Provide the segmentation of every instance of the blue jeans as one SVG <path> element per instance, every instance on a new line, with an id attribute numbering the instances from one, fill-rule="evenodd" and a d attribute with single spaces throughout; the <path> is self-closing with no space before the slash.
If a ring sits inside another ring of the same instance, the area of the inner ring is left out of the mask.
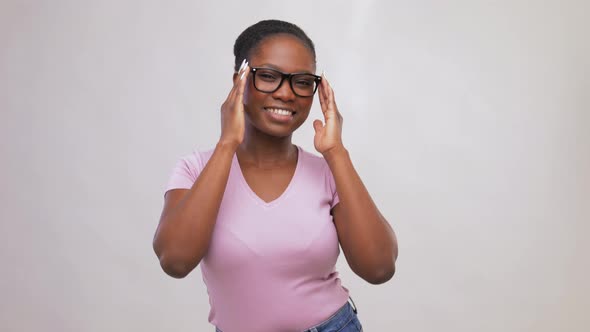
<path id="1" fill-rule="evenodd" d="M 349 302 L 348 302 L 328 319 L 320 324 L 302 332 L 363 332 L 362 326 L 357 316 L 357 309 Z M 216 332 L 222 332 L 220 329 L 216 328 Z"/>

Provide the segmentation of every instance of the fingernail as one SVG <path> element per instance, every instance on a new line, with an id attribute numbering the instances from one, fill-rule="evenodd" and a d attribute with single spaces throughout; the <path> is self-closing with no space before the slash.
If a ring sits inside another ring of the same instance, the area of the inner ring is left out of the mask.
<path id="1" fill-rule="evenodd" d="M 245 74 L 246 74 L 245 70 L 241 75 L 240 80 L 242 80 L 243 79 Z"/>
<path id="2" fill-rule="evenodd" d="M 246 62 L 246 59 L 244 59 L 238 71 L 239 72 L 243 69 Z"/>
<path id="3" fill-rule="evenodd" d="M 322 76 L 327 80 L 327 78 L 325 70 L 322 72 Z"/>

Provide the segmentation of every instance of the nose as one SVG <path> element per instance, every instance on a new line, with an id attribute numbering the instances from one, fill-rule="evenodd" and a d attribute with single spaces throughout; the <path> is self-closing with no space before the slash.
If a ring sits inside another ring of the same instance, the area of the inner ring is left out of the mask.
<path id="1" fill-rule="evenodd" d="M 273 98 L 278 99 L 282 101 L 290 101 L 294 100 L 296 96 L 293 91 L 290 85 L 290 83 L 288 79 L 284 79 L 280 86 L 279 87 L 276 91 L 272 93 Z"/>

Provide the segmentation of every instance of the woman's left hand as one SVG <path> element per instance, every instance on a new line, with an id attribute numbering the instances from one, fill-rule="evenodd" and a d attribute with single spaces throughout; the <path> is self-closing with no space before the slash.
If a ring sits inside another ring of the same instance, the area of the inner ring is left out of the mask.
<path id="1" fill-rule="evenodd" d="M 343 117 L 339 112 L 335 102 L 334 92 L 323 73 L 319 88 L 319 99 L 322 112 L 324 116 L 325 124 L 319 119 L 314 120 L 313 125 L 315 130 L 314 145 L 317 151 L 323 155 L 332 150 L 343 146 L 342 139 L 342 129 Z"/>

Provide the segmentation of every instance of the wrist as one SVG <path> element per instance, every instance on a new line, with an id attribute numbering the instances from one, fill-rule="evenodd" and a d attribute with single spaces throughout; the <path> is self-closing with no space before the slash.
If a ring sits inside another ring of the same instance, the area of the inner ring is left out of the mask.
<path id="1" fill-rule="evenodd" d="M 237 149 L 239 145 L 239 143 L 238 142 L 220 139 L 217 144 L 216 147 L 218 149 L 234 153 Z"/>
<path id="2" fill-rule="evenodd" d="M 322 153 L 322 154 L 324 158 L 329 163 L 330 163 L 343 157 L 347 157 L 348 156 L 348 152 L 346 148 L 342 145 L 338 145 L 334 147 L 333 147 Z"/>

